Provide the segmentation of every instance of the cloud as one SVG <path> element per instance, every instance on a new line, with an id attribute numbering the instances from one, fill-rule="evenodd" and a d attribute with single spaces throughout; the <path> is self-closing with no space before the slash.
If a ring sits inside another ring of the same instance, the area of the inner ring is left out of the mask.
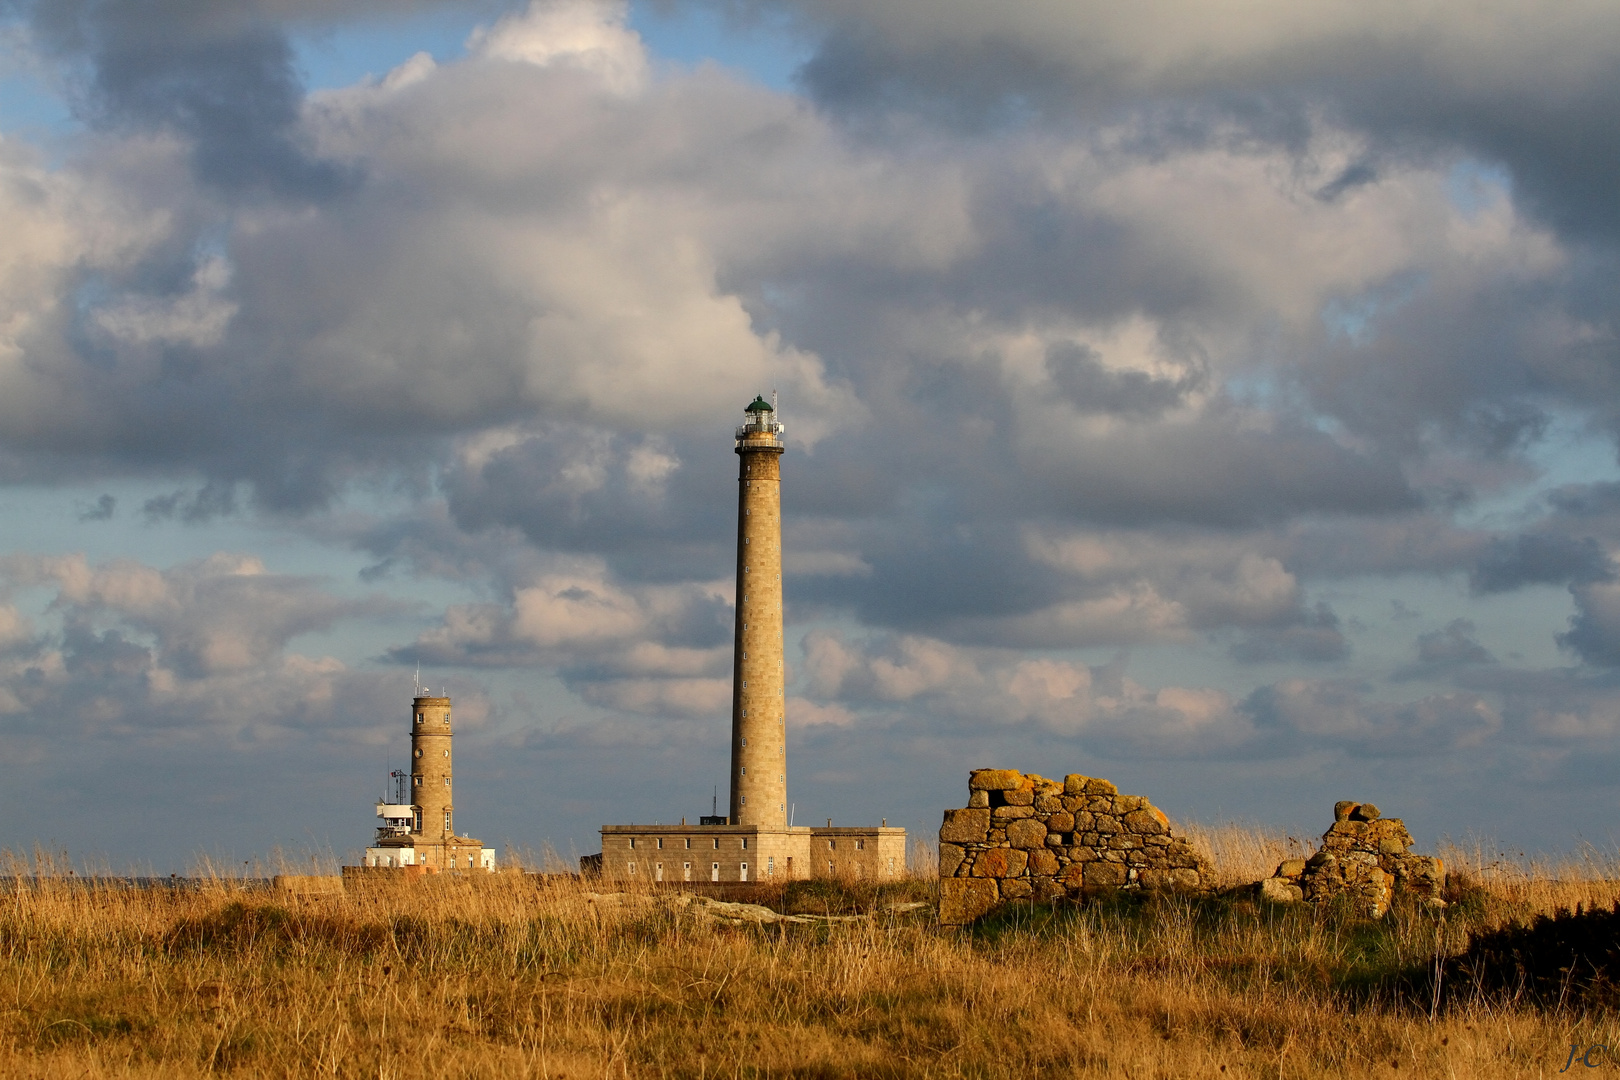
<path id="1" fill-rule="evenodd" d="M 909 0 L 856 4 L 836 0 L 795 0 L 754 6 L 789 9 L 823 31 L 822 45 L 801 74 L 822 104 L 853 115 L 898 110 L 960 126 L 982 127 L 1028 116 L 1097 118 L 1137 103 L 1150 102 L 1166 115 L 1164 138 L 1197 139 L 1209 114 L 1244 123 L 1256 136 L 1282 142 L 1297 138 L 1314 108 L 1386 140 L 1392 152 L 1422 144 L 1463 145 L 1486 160 L 1504 161 L 1538 210 L 1565 228 L 1593 222 L 1612 238 L 1619 218 L 1597 205 L 1597 191 L 1612 185 L 1613 134 L 1597 120 L 1615 107 L 1612 67 L 1619 27 L 1613 9 L 1596 2 L 1568 5 L 1550 18 L 1525 23 L 1516 4 L 1498 4 L 1486 11 L 1456 1 L 1431 5 L 1419 14 L 1387 6 L 1256 2 L 1236 15 L 1177 0 L 1156 4 L 1152 13 L 1095 2 L 1061 7 L 1031 2 L 1004 4 L 992 15 L 968 2 L 930 4 Z M 1376 158 L 1352 166 L 1362 175 L 1376 171 Z"/>
<path id="2" fill-rule="evenodd" d="M 1415 662 L 1396 671 L 1392 677 L 1397 680 L 1420 678 L 1432 678 L 1479 666 L 1498 664 L 1496 657 L 1476 639 L 1476 626 L 1471 620 L 1459 618 L 1451 621 L 1445 628 L 1418 635 L 1417 642 L 1417 657 Z"/>
<path id="3" fill-rule="evenodd" d="M 56 602 L 68 620 L 89 628 L 99 617 L 109 617 L 122 627 L 109 641 L 129 631 L 152 637 L 155 661 L 189 678 L 259 667 L 275 656 L 297 635 L 330 628 L 339 621 L 399 612 L 399 604 L 378 598 L 345 600 L 320 590 L 316 579 L 270 574 L 256 556 L 221 554 L 164 571 L 125 560 L 92 567 L 83 556 L 44 557 L 8 556 L 0 564 L 12 585 L 55 587 Z"/>
<path id="4" fill-rule="evenodd" d="M 1559 644 L 1574 651 L 1586 662 L 1601 666 L 1620 666 L 1620 581 L 1607 580 L 1571 585 L 1577 611 L 1571 620 L 1569 631 L 1558 636 Z"/>
<path id="5" fill-rule="evenodd" d="M 329 656 L 306 656 L 287 649 L 299 635 L 328 629 L 340 622 L 398 614 L 399 604 L 376 598 L 348 599 L 323 591 L 316 579 L 272 574 L 254 557 L 219 554 L 165 570 L 126 560 L 93 565 L 81 556 L 6 556 L 0 565 L 8 589 L 48 589 L 54 596 L 39 627 L 11 607 L 0 608 L 0 714 L 7 715 L 9 737 L 66 753 L 62 739 L 132 738 L 144 744 L 183 741 L 206 734 L 243 742 L 274 741 L 293 733 L 340 742 L 368 742 L 381 737 L 404 692 L 397 675 L 357 669 Z M 490 710 L 486 697 L 471 692 L 462 714 L 473 725 Z"/>
<path id="6" fill-rule="evenodd" d="M 1282 662 L 1298 660 L 1309 661 L 1338 661 L 1347 658 L 1350 650 L 1348 642 L 1340 628 L 1340 620 L 1327 604 L 1319 602 L 1311 611 L 1301 613 L 1298 618 L 1277 626 L 1259 627 L 1248 631 L 1242 640 L 1234 644 L 1230 651 L 1233 658 L 1243 663 Z"/>
<path id="7" fill-rule="evenodd" d="M 477 30 L 468 44 L 478 56 L 541 66 L 576 66 L 587 71 L 618 93 L 627 94 L 643 89 L 648 77 L 648 63 L 639 35 L 626 27 L 627 4 L 610 0 L 532 0 L 526 10 L 505 15 L 490 28 Z"/>
<path id="8" fill-rule="evenodd" d="M 1502 729 L 1501 713 L 1477 693 L 1455 693 L 1436 695 L 1411 702 L 1367 701 L 1365 684 L 1353 679 L 1314 680 L 1288 679 L 1255 691 L 1242 706 L 1262 729 L 1293 737 L 1298 743 L 1332 746 L 1353 756 L 1377 758 L 1441 754 L 1479 745 Z"/>

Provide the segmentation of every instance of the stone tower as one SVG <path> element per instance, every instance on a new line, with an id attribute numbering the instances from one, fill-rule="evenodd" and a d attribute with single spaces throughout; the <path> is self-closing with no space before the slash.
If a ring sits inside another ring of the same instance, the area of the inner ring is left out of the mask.
<path id="1" fill-rule="evenodd" d="M 746 407 L 747 422 L 737 429 L 735 451 L 740 461 L 739 484 L 731 787 L 729 818 L 732 825 L 780 828 L 788 826 L 785 749 L 785 682 L 782 597 L 780 457 L 784 450 L 782 425 L 776 421 L 774 407 L 759 396 Z"/>
<path id="2" fill-rule="evenodd" d="M 411 800 L 414 816 L 411 832 L 419 843 L 438 844 L 455 835 L 453 822 L 451 698 L 445 697 L 418 696 L 413 699 L 411 782 Z"/>
<path id="3" fill-rule="evenodd" d="M 390 790 L 391 799 L 378 799 L 375 813 L 384 823 L 377 828 L 375 844 L 367 849 L 362 867 L 389 869 L 415 868 L 413 872 L 454 872 L 495 869 L 494 852 L 477 839 L 456 833 L 453 815 L 451 699 L 419 687 L 413 699 L 411 723 L 411 763 L 407 787 Z M 393 772 L 389 779 L 406 780 L 407 773 Z"/>

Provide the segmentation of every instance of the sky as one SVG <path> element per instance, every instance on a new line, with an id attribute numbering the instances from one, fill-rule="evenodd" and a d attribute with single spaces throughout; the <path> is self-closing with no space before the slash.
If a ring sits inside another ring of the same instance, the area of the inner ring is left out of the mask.
<path id="1" fill-rule="evenodd" d="M 1449 838 L 1516 852 L 1614 846 L 1620 787 L 1620 9 L 1608 2 L 1065 0 L 517 0 L 0 0 L 0 848 L 61 850 L 85 866 L 166 873 L 295 853 L 352 861 L 368 841 L 389 770 L 405 764 L 414 679 L 456 700 L 458 826 L 502 850 L 588 854 L 601 824 L 694 819 L 726 796 L 736 500 L 732 431 L 754 394 L 778 392 L 789 443 L 783 466 L 790 798 L 798 822 L 896 823 L 930 839 L 975 766 L 1105 776 L 1181 819 L 1320 833 L 1336 800 L 1375 801 L 1429 848 Z"/>

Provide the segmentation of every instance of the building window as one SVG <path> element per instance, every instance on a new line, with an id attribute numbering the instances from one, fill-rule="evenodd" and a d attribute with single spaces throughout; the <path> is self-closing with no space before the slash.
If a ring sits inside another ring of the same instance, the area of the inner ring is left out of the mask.
<path id="1" fill-rule="evenodd" d="M 423 811 L 419 808 L 414 808 L 414 827 L 413 831 L 419 834 L 423 831 Z"/>
<path id="2" fill-rule="evenodd" d="M 452 831 L 452 813 L 449 809 L 444 812 L 444 828 L 447 834 Z"/>
<path id="3" fill-rule="evenodd" d="M 858 838 L 856 840 L 856 850 L 864 850 L 864 839 Z"/>
<path id="4" fill-rule="evenodd" d="M 744 836 L 741 840 L 741 846 L 742 850 L 748 850 L 748 839 Z"/>
<path id="5" fill-rule="evenodd" d="M 690 849 L 692 842 L 690 837 L 684 839 L 684 845 L 686 849 Z"/>
<path id="6" fill-rule="evenodd" d="M 836 846 L 836 841 L 830 838 L 827 843 L 828 843 L 828 850 L 834 850 Z"/>
<path id="7" fill-rule="evenodd" d="M 633 836 L 628 839 L 628 846 L 631 850 L 635 849 L 636 844 L 636 840 Z"/>
<path id="8" fill-rule="evenodd" d="M 443 751 L 443 755 L 446 759 L 450 757 L 450 752 L 448 748 Z"/>
<path id="9" fill-rule="evenodd" d="M 633 876 L 636 872 L 636 865 L 634 861 L 628 862 L 628 873 Z"/>
<path id="10" fill-rule="evenodd" d="M 713 840 L 713 848 L 717 850 L 719 847 L 719 838 L 715 837 Z"/>
<path id="11" fill-rule="evenodd" d="M 423 779 L 420 775 L 414 776 L 414 786 L 421 787 L 423 783 Z"/>
<path id="12" fill-rule="evenodd" d="M 742 795 L 739 799 L 740 806 L 746 806 L 746 797 Z"/>
<path id="13" fill-rule="evenodd" d="M 420 712 L 417 715 L 417 721 L 420 723 L 425 720 L 425 714 Z"/>
<path id="14" fill-rule="evenodd" d="M 444 779 L 444 784 L 447 788 L 451 786 L 451 777 L 447 776 Z"/>
<path id="15" fill-rule="evenodd" d="M 746 767 L 742 767 L 740 771 L 741 776 L 742 775 L 746 775 Z"/>
<path id="16" fill-rule="evenodd" d="M 828 864 L 828 872 L 829 876 L 835 876 L 835 865 L 833 861 L 829 859 Z"/>
<path id="17" fill-rule="evenodd" d="M 888 869 L 891 876 L 894 872 L 894 864 L 895 860 L 892 857 L 888 859 Z"/>
<path id="18" fill-rule="evenodd" d="M 768 857 L 767 862 L 767 876 L 774 876 L 774 857 Z"/>
<path id="19" fill-rule="evenodd" d="M 662 849 L 664 845 L 664 841 L 661 837 L 656 839 L 656 846 L 658 849 Z"/>

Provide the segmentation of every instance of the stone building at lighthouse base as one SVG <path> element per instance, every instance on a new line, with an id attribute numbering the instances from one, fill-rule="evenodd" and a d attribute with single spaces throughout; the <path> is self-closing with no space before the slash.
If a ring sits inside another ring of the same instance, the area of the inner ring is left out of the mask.
<path id="1" fill-rule="evenodd" d="M 677 825 L 603 825 L 601 873 L 612 879 L 658 882 L 765 882 L 814 878 L 890 880 L 903 876 L 906 870 L 906 833 L 904 828 L 881 826 L 772 828 L 763 826 L 715 825 L 690 826 L 684 823 Z"/>

